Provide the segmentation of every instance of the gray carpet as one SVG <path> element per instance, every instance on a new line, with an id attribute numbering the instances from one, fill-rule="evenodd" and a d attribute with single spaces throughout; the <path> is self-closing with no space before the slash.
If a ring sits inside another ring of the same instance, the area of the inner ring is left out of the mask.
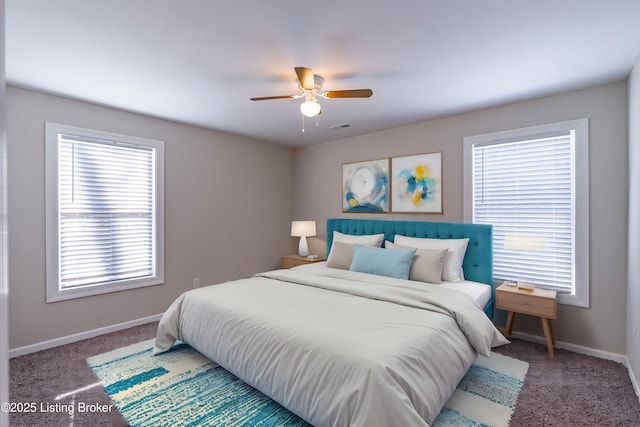
<path id="1" fill-rule="evenodd" d="M 529 362 L 530 366 L 510 426 L 640 426 L 640 403 L 633 390 L 626 368 L 621 364 L 557 349 L 554 360 L 549 360 L 546 348 L 542 345 L 514 339 L 511 344 L 494 350 L 499 353 Z M 35 403 L 35 412 L 10 413 L 11 426 L 35 425 L 40 426 L 122 426 L 127 425 L 119 414 L 110 404 L 110 400 L 100 386 L 80 390 L 98 381 L 84 359 L 110 350 L 154 337 L 157 322 L 16 358 L 10 360 L 10 398 L 12 402 Z M 66 409 L 70 407 L 78 408 L 80 403 L 84 404 L 86 411 L 69 413 Z M 110 408 L 110 412 L 96 412 L 96 410 Z M 87 406 L 96 404 L 103 406 Z"/>

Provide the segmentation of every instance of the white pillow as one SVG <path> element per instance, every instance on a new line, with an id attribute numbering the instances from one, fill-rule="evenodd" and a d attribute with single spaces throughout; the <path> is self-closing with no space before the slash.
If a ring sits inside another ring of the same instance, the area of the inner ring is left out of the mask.
<path id="1" fill-rule="evenodd" d="M 420 249 L 449 249 L 445 256 L 442 277 L 442 281 L 456 282 L 463 281 L 464 277 L 462 265 L 469 239 L 468 238 L 456 239 L 444 239 L 422 238 L 409 237 L 400 235 L 395 235 L 394 244 Z"/>
<path id="2" fill-rule="evenodd" d="M 345 234 L 335 231 L 333 233 L 333 241 L 336 242 L 337 241 L 342 243 L 357 244 L 362 246 L 366 246 L 381 247 L 384 239 L 384 234 L 366 235 L 353 235 Z"/>
<path id="3" fill-rule="evenodd" d="M 442 275 L 445 257 L 448 251 L 447 249 L 417 249 L 410 268 L 409 277 L 410 280 L 439 284 L 442 280 Z M 386 240 L 384 248 L 391 250 L 402 249 L 406 249 L 409 247 L 395 244 Z"/>
<path id="4" fill-rule="evenodd" d="M 333 230 L 333 242 L 332 247 L 328 256 L 328 267 L 348 269 L 351 263 L 355 244 L 358 244 L 362 246 L 381 247 L 384 239 L 384 234 L 368 235 L 352 235 L 344 234 Z M 345 245 L 335 245 L 336 242 L 351 245 L 351 248 L 345 247 Z"/>

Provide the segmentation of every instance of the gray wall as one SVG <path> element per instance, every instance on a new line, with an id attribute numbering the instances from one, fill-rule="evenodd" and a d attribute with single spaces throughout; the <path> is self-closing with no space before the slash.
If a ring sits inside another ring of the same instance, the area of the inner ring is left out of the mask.
<path id="1" fill-rule="evenodd" d="M 631 367 L 635 375 L 640 375 L 640 311 L 637 306 L 640 301 L 640 259 L 640 57 L 639 57 L 630 75 L 628 92 L 629 104 L 629 213 L 628 279 L 627 300 L 627 326 L 626 330 L 627 356 Z M 634 327 L 636 331 L 636 336 L 632 335 Z"/>
<path id="2" fill-rule="evenodd" d="M 5 199 L 6 193 L 6 167 L 5 158 L 6 150 L 5 127 L 5 89 L 4 38 L 4 0 L 0 0 L 0 403 L 9 401 L 9 390 L 8 380 L 9 376 L 8 357 L 9 344 L 8 315 L 8 280 L 7 269 L 8 265 L 7 256 L 7 220 Z M 9 425 L 8 411 L 0 411 L 0 426 Z"/>
<path id="3" fill-rule="evenodd" d="M 310 251 L 323 254 L 325 250 L 325 220 L 332 217 L 379 218 L 462 222 L 463 218 L 463 178 L 462 163 L 463 137 L 473 135 L 586 117 L 590 118 L 590 275 L 591 305 L 588 309 L 561 305 L 554 325 L 557 340 L 625 355 L 626 288 L 627 274 L 627 203 L 628 199 L 627 132 L 627 86 L 625 81 L 593 88 L 425 122 L 403 127 L 299 149 L 294 153 L 294 217 L 318 221 L 318 237 L 309 240 Z M 341 163 L 439 151 L 443 152 L 443 215 L 373 215 L 341 214 Z M 517 317 L 514 329 L 541 335 L 540 321 Z"/>
<path id="4" fill-rule="evenodd" d="M 193 287 L 193 277 L 200 277 L 202 285 L 243 277 L 280 266 L 280 255 L 293 252 L 295 243 L 289 235 L 292 212 L 292 150 L 216 132 L 9 86 L 7 102 L 8 163 L 9 177 L 10 347 L 15 348 L 162 313 L 178 294 Z M 165 284 L 151 287 L 47 304 L 45 300 L 45 228 L 44 125 L 48 121 L 165 141 Z"/>
<path id="5" fill-rule="evenodd" d="M 324 254 L 324 221 L 330 217 L 381 218 L 439 221 L 462 221 L 462 137 L 472 135 L 584 117 L 590 118 L 590 204 L 591 308 L 561 306 L 554 326 L 558 340 L 620 354 L 626 354 L 627 288 L 628 148 L 639 144 L 637 135 L 627 144 L 627 118 L 634 114 L 627 108 L 627 82 L 612 84 L 431 121 L 295 150 L 274 146 L 203 129 L 183 125 L 13 87 L 8 87 L 7 114 L 9 148 L 10 284 L 10 340 L 14 348 L 160 313 L 178 294 L 190 288 L 194 277 L 201 277 L 203 285 L 245 276 L 279 266 L 279 255 L 294 252 L 296 243 L 288 235 L 291 218 L 318 220 L 318 238 L 309 238 L 311 253 Z M 166 285 L 49 304 L 44 303 L 44 121 L 51 121 L 166 141 Z M 443 152 L 444 213 L 440 215 L 341 215 L 341 163 L 437 151 Z M 514 329 L 541 335 L 538 321 L 518 319 Z M 638 83 L 629 89 L 630 103 L 638 105 Z M 629 299 L 637 297 L 631 282 L 629 278 Z M 635 350 L 635 365 L 640 370 L 639 350 Z M 629 325 L 639 323 L 629 313 Z"/>

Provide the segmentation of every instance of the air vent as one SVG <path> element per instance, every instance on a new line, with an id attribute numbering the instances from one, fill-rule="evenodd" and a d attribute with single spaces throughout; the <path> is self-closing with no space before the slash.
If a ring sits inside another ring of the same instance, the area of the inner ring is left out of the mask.
<path id="1" fill-rule="evenodd" d="M 349 128 L 351 125 L 347 123 L 342 123 L 344 124 L 339 124 L 331 126 L 330 129 L 342 129 Z"/>

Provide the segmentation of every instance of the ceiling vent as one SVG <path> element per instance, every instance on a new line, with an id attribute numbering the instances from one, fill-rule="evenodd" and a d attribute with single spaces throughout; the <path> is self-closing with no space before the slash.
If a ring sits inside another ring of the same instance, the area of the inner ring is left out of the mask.
<path id="1" fill-rule="evenodd" d="M 341 123 L 343 124 L 339 124 L 331 126 L 330 129 L 342 129 L 349 128 L 351 125 L 347 123 Z"/>

